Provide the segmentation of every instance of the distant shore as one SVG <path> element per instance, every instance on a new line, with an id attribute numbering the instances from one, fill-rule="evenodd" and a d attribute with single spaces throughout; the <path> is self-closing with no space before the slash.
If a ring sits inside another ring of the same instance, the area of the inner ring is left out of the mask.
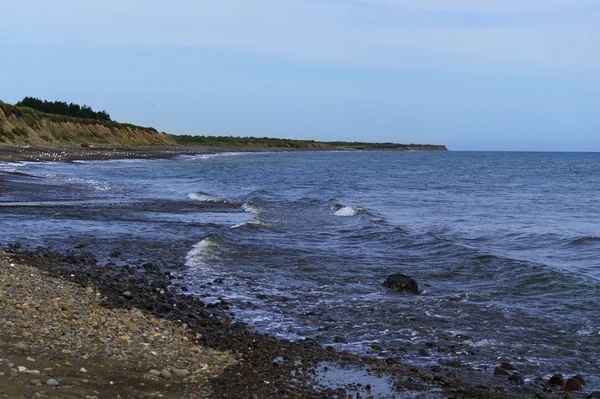
<path id="1" fill-rule="evenodd" d="M 0 144 L 0 161 L 5 162 L 30 161 L 62 161 L 87 160 L 135 159 L 170 158 L 181 155 L 193 155 L 228 152 L 270 152 L 293 151 L 355 151 L 359 150 L 376 151 L 407 151 L 404 149 L 371 148 L 367 149 L 345 148 L 311 148 L 301 149 L 282 147 L 236 147 L 179 145 L 173 146 L 145 146 L 123 145 L 93 145 L 75 146 L 71 145 L 49 146 L 45 147 L 4 144 Z"/>

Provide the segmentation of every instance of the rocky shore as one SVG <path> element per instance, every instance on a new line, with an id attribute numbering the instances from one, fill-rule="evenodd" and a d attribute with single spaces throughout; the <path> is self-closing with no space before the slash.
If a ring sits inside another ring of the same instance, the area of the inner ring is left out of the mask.
<path id="1" fill-rule="evenodd" d="M 422 398 L 462 398 L 565 397 L 563 388 L 523 387 L 523 382 L 509 377 L 515 371 L 507 371 L 490 380 L 474 374 L 462 373 L 450 365 L 432 365 L 422 368 L 406 366 L 392 359 L 362 357 L 348 352 L 335 352 L 332 347 L 323 348 L 310 338 L 300 342 L 283 341 L 253 331 L 252 326 L 236 323 L 226 300 L 206 305 L 199 299 L 181 293 L 183 287 L 172 286 L 168 273 L 137 266 L 119 267 L 98 264 L 95 258 L 85 253 L 58 254 L 41 249 L 31 252 L 20 252 L 13 246 L 0 252 L 0 370 L 0 397 L 34 397 L 143 398 L 162 397 L 185 398 L 333 398 L 399 397 Z M 586 397 L 573 391 L 567 397 Z"/>
<path id="2" fill-rule="evenodd" d="M 469 387 L 451 371 L 435 367 L 422 370 L 393 362 L 364 358 L 347 352 L 337 353 L 331 348 L 322 348 L 313 341 L 287 342 L 254 332 L 250 326 L 234 322 L 225 300 L 206 307 L 200 300 L 172 292 L 167 274 L 134 268 L 114 268 L 97 264 L 94 258 L 84 255 L 61 255 L 43 250 L 23 254 L 9 249 L 0 253 L 0 336 L 0 396 L 9 397 L 154 397 L 230 397 L 271 398 L 288 397 L 369 397 L 374 393 L 368 379 L 388 376 L 390 392 L 407 393 L 413 398 L 460 397 L 513 397 L 510 393 L 495 388 Z M 344 386 L 326 383 L 336 374 L 318 374 L 336 368 L 350 367 L 364 372 L 365 381 L 343 381 Z"/>

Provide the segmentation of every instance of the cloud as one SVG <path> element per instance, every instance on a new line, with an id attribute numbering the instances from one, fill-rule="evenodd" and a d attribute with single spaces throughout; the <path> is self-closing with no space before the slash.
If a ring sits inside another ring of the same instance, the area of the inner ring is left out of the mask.
<path id="1" fill-rule="evenodd" d="M 235 0 L 208 1 L 174 0 L 168 2 L 152 0 L 89 0 L 84 2 L 77 0 L 23 0 L 10 3 L 0 22 L 2 37 L 28 44 L 91 46 L 182 46 L 221 48 L 298 59 L 327 66 L 344 67 L 435 69 L 467 71 L 492 70 L 522 71 L 592 69 L 600 69 L 600 54 L 597 50 L 600 44 L 599 9 L 592 2 L 583 0 L 530 0 L 514 1 L 484 0 L 356 0 L 352 1 L 316 0 L 263 0 L 259 1 Z"/>

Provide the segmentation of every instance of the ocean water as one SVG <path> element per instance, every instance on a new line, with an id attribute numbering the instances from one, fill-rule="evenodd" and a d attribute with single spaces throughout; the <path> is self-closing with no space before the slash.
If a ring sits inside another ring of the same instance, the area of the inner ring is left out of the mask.
<path id="1" fill-rule="evenodd" d="M 587 390 L 600 388 L 600 153 L 408 152 L 321 152 L 239 153 L 180 157 L 176 159 L 0 164 L 0 245 L 19 240 L 28 247 L 42 245 L 64 250 L 77 246 L 119 264 L 152 260 L 172 270 L 191 295 L 202 295 L 207 303 L 225 297 L 238 319 L 253 325 L 257 330 L 288 339 L 311 338 L 322 344 L 422 365 L 442 363 L 491 373 L 500 360 L 512 362 L 528 380 L 561 372 L 567 377 L 579 373 L 587 380 Z M 404 273 L 416 279 L 422 292 L 418 295 L 390 292 L 381 285 L 391 273 Z M 117 249 L 123 255 L 109 259 L 106 254 Z"/>

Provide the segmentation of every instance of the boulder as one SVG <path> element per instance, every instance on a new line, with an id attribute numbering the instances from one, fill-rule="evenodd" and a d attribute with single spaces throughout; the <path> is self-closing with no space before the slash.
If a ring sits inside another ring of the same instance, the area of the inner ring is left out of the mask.
<path id="1" fill-rule="evenodd" d="M 565 391 L 572 392 L 578 392 L 582 391 L 582 385 L 579 379 L 573 378 L 569 378 L 566 382 L 564 386 Z"/>
<path id="2" fill-rule="evenodd" d="M 418 286 L 416 281 L 410 277 L 399 273 L 390 275 L 382 285 L 391 290 L 403 292 L 408 292 L 414 294 L 419 294 Z"/>
<path id="3" fill-rule="evenodd" d="M 549 385 L 564 386 L 564 378 L 562 374 L 556 374 L 552 376 L 547 383 Z"/>

